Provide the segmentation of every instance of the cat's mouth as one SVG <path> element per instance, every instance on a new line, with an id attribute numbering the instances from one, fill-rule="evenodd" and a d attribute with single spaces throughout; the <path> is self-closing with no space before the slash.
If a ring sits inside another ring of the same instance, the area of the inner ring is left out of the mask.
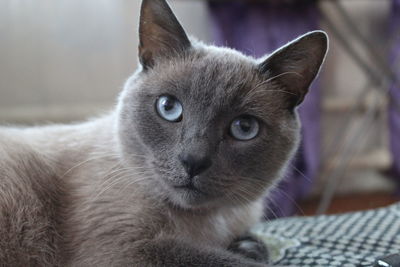
<path id="1" fill-rule="evenodd" d="M 179 207 L 185 210 L 189 210 L 202 208 L 209 207 L 209 204 L 215 200 L 216 196 L 214 195 L 201 185 L 192 180 L 190 180 L 186 177 L 178 177 L 182 179 L 177 179 L 173 181 L 166 179 L 161 179 L 162 183 L 165 187 L 168 193 L 168 198 L 170 203 L 173 203 L 172 207 Z"/>
<path id="2" fill-rule="evenodd" d="M 177 206 L 185 210 L 196 210 L 200 209 L 209 208 L 210 201 L 214 200 L 215 197 L 198 185 L 190 181 L 183 184 L 179 184 L 171 185 L 170 183 L 170 187 L 173 191 L 170 195 L 170 199 L 176 208 Z"/>
<path id="3" fill-rule="evenodd" d="M 188 183 L 184 185 L 174 186 L 175 189 L 179 191 L 183 191 L 189 193 L 193 193 L 203 195 L 208 195 L 208 194 L 197 187 L 191 182 Z"/>

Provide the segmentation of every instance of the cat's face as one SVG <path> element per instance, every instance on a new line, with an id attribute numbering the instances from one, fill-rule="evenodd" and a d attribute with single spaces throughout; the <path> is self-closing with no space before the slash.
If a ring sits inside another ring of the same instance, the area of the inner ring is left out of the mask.
<path id="1" fill-rule="evenodd" d="M 278 178 L 298 144 L 299 125 L 295 108 L 302 100 L 310 83 L 317 73 L 326 51 L 326 36 L 318 31 L 302 38 L 263 61 L 258 61 L 231 50 L 190 43 L 181 27 L 163 0 L 145 0 L 142 7 L 140 31 L 141 35 L 140 56 L 143 68 L 129 80 L 120 100 L 119 136 L 124 159 L 128 162 L 141 162 L 153 194 L 180 207 L 188 209 L 202 207 L 245 204 L 260 197 Z"/>

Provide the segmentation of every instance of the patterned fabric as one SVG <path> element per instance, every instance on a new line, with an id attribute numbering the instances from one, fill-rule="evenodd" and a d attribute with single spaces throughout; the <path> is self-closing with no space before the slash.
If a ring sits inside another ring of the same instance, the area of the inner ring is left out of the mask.
<path id="1" fill-rule="evenodd" d="M 355 266 L 373 266 L 376 259 L 381 257 L 400 252 L 400 203 L 388 207 L 374 210 L 336 215 L 279 219 L 257 225 L 252 232 L 266 243 L 270 252 L 270 257 L 274 264 L 286 266 L 343 266 L 348 267 Z"/>

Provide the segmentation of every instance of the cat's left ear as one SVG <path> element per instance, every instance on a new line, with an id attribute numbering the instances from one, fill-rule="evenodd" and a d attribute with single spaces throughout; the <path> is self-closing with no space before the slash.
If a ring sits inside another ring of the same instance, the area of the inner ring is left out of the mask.
<path id="1" fill-rule="evenodd" d="M 302 102 L 307 92 L 310 85 L 318 73 L 321 65 L 323 63 L 328 47 L 328 38 L 325 32 L 321 31 L 315 31 L 306 34 L 298 38 L 276 51 L 263 62 L 259 66 L 262 73 L 265 74 L 266 78 L 276 82 L 283 87 L 282 92 L 286 92 L 285 96 L 288 100 L 289 108 L 294 108 Z"/>
<path id="2" fill-rule="evenodd" d="M 178 54 L 189 48 L 191 44 L 183 28 L 180 24 L 165 0 L 143 0 L 142 3 L 140 15 L 139 36 L 139 59 L 144 69 L 151 68 L 158 59 L 173 56 Z"/>

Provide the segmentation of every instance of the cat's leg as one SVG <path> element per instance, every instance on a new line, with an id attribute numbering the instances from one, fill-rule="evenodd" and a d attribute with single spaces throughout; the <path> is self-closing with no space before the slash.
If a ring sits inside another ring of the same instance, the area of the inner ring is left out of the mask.
<path id="1" fill-rule="evenodd" d="M 232 252 L 254 260 L 258 262 L 268 263 L 268 250 L 264 243 L 255 237 L 250 234 L 247 234 L 235 239 L 229 246 L 228 250 Z"/>
<path id="2" fill-rule="evenodd" d="M 247 267 L 267 266 L 266 264 L 257 262 L 252 260 L 221 249 L 209 248 L 199 248 L 192 244 L 181 242 L 171 238 L 171 239 L 162 238 L 137 242 L 135 251 L 134 262 L 135 266 L 186 266 L 199 266 L 220 267 L 224 266 L 235 267 Z"/>
<path id="3" fill-rule="evenodd" d="M 108 243 L 98 247 L 99 244 L 93 243 L 91 247 L 84 246 L 78 255 L 73 256 L 67 266 L 118 266 L 157 267 L 187 267 L 196 266 L 200 267 L 204 266 L 211 267 L 267 267 L 266 263 L 259 263 L 251 259 L 233 253 L 226 250 L 210 247 L 201 247 L 195 244 L 186 243 L 173 238 L 157 238 L 135 241 L 126 240 L 122 242 L 118 241 L 112 246 Z"/>

